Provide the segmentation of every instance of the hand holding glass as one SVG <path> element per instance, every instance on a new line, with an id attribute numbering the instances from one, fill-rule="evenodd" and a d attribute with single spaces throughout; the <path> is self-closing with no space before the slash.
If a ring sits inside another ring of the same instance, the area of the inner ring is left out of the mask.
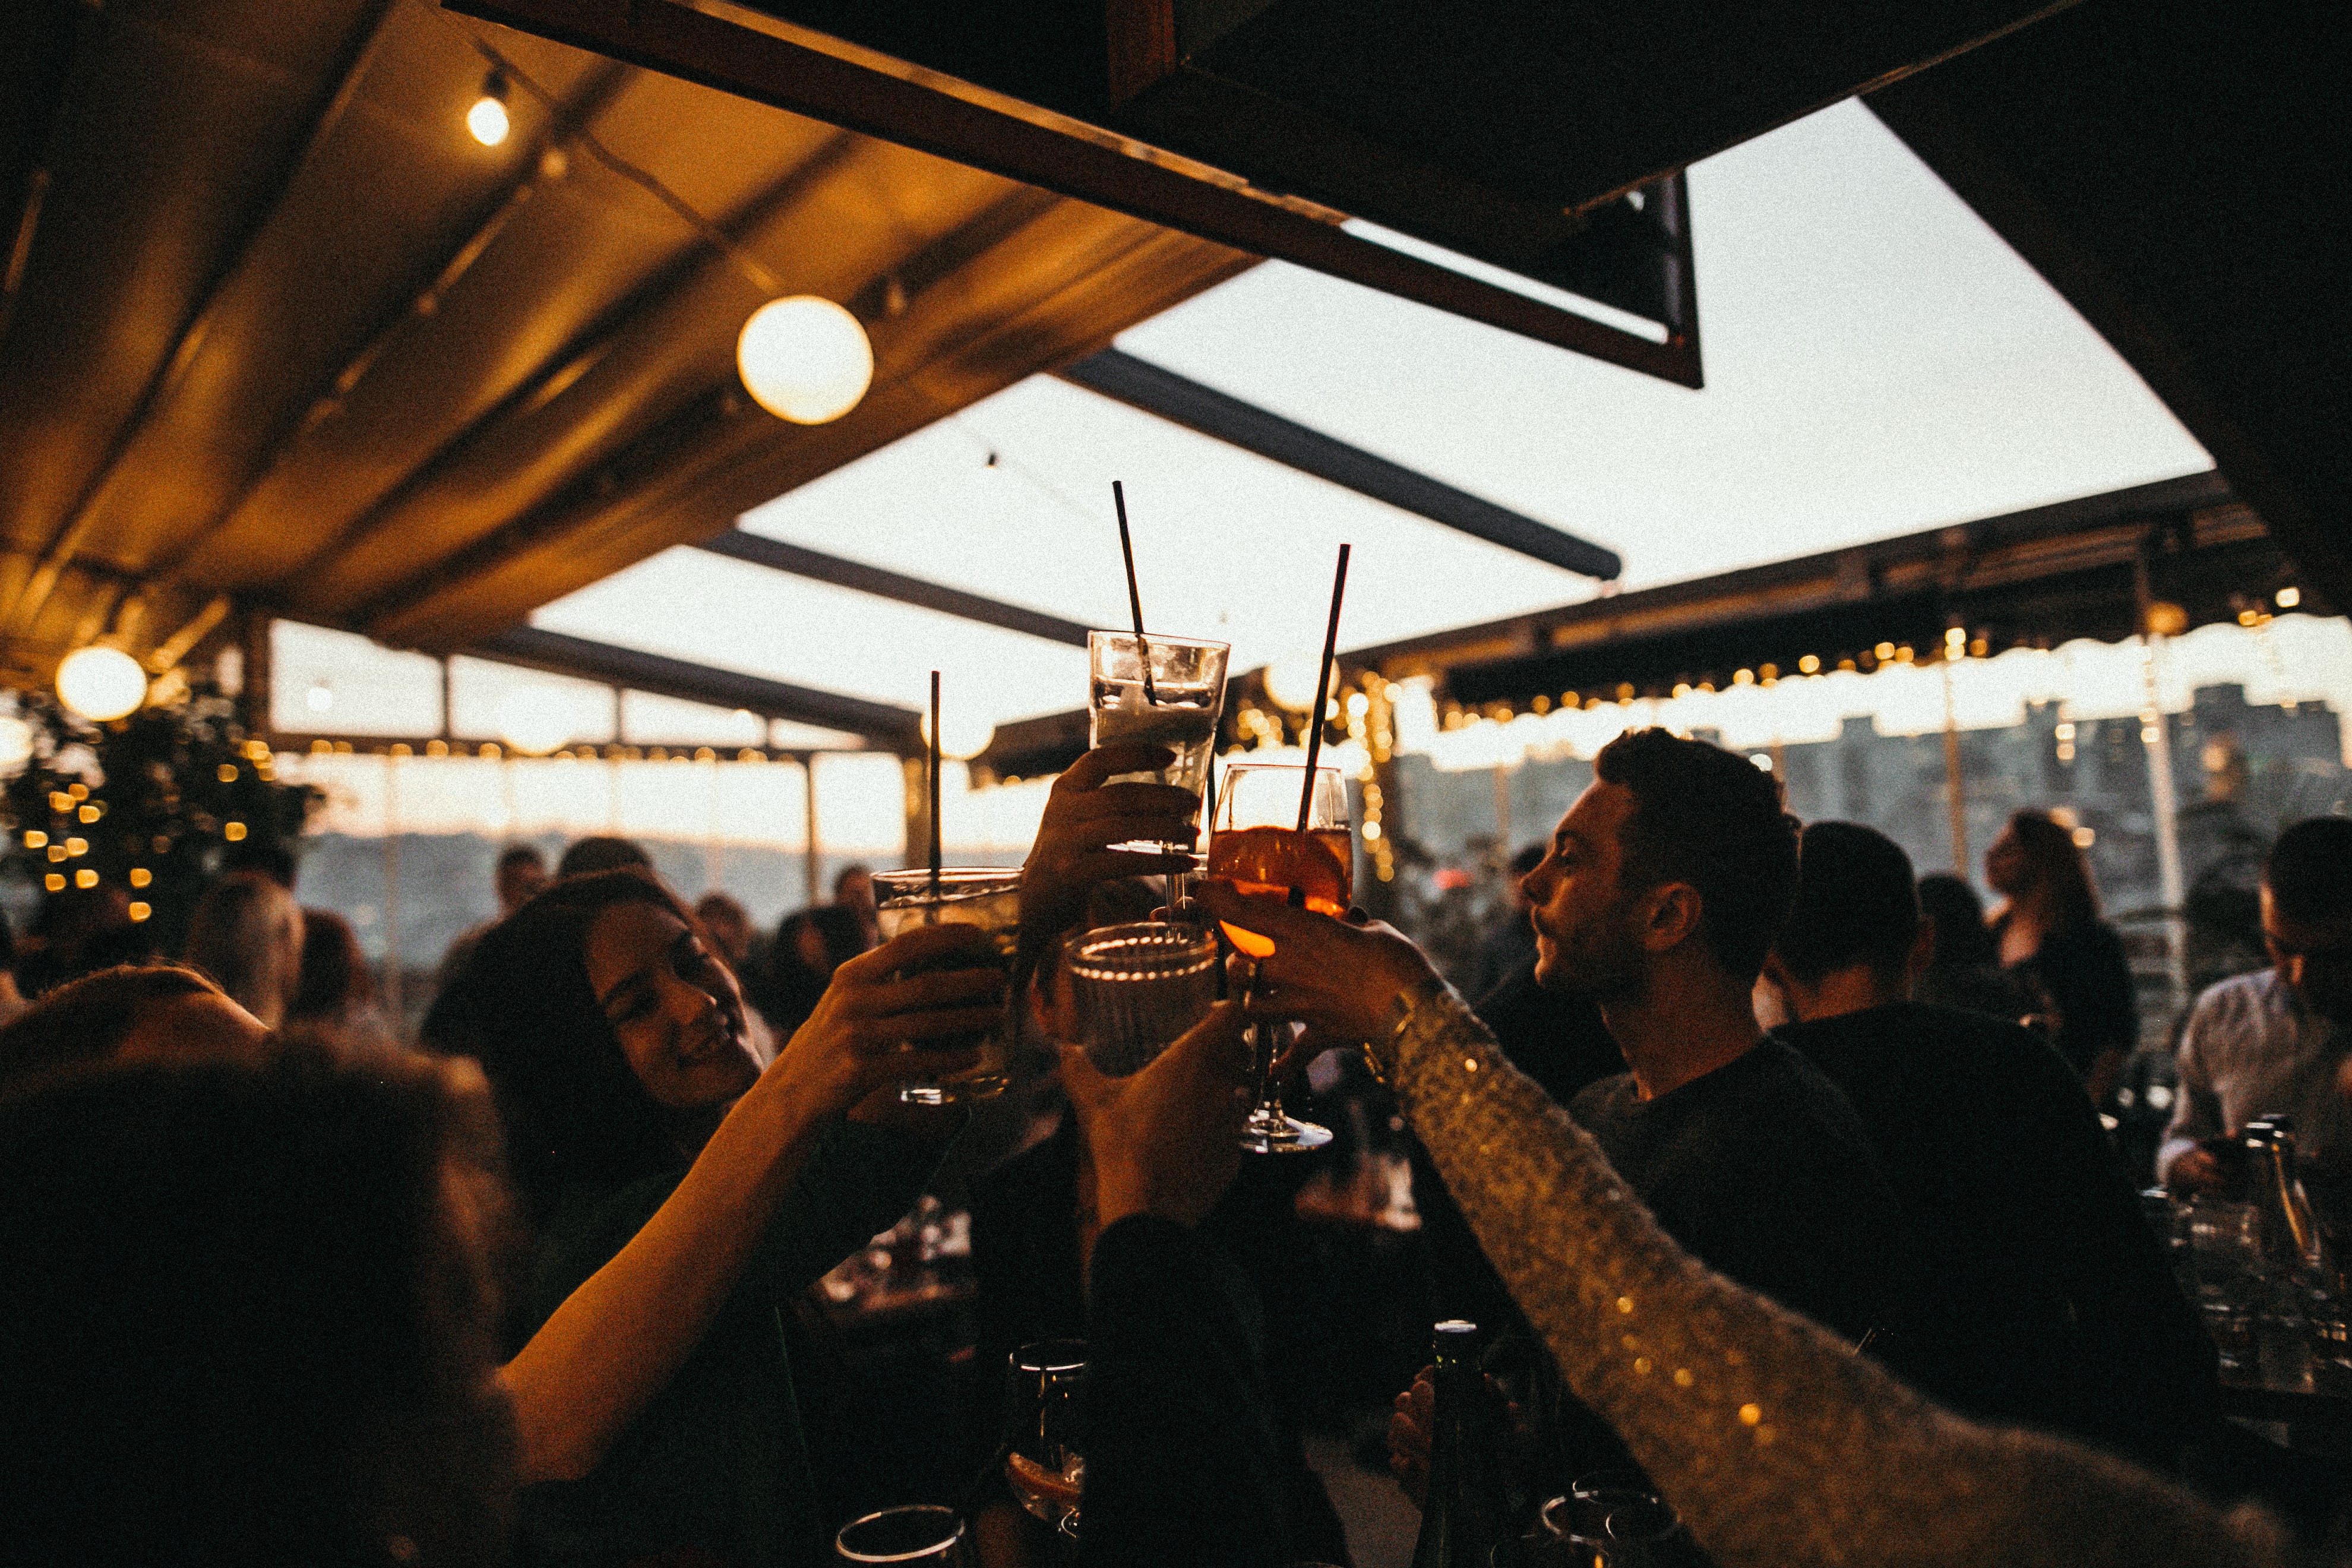
<path id="1" fill-rule="evenodd" d="M 1334 918 L 1345 918 L 1352 894 L 1352 845 L 1344 784 L 1337 769 L 1318 768 L 1307 801 L 1307 829 L 1299 830 L 1299 805 L 1307 776 L 1304 768 L 1242 765 L 1225 770 L 1204 874 L 1246 893 L 1285 892 L 1292 903 Z M 1260 1024 L 1254 1030 L 1261 1083 L 1259 1100 L 1244 1129 L 1243 1147 L 1258 1153 L 1298 1152 L 1323 1146 L 1332 1138 L 1328 1129 L 1287 1116 L 1283 1110 L 1275 1068 L 1290 1037 L 1289 1026 Z M 1227 939 L 1252 959 L 1264 959 L 1276 950 L 1270 938 L 1222 921 Z"/>
<path id="2" fill-rule="evenodd" d="M 940 871 L 935 892 L 930 873 L 923 868 L 874 873 L 880 932 L 886 942 L 917 928 L 944 924 L 968 924 L 984 931 L 1009 970 L 1018 942 L 1020 873 L 1010 869 L 958 868 Z M 996 1095 L 1009 1083 L 1008 1061 L 1011 1013 L 1009 1004 L 998 1025 L 966 1043 L 978 1050 L 980 1058 L 970 1069 L 936 1080 L 915 1080 L 901 1085 L 900 1098 L 905 1103 L 933 1105 L 966 1102 Z M 969 956 L 957 954 L 952 967 L 971 967 Z"/>

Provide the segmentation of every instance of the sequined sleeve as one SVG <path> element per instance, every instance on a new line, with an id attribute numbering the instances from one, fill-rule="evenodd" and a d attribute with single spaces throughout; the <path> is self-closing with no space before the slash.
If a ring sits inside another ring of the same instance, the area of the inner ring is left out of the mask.
<path id="1" fill-rule="evenodd" d="M 1969 1424 L 1939 1410 L 1822 1330 L 1707 1270 L 1674 1244 L 1612 1171 L 1595 1144 L 1507 1061 L 1458 995 L 1434 984 L 1407 995 L 1405 1016 L 1378 1052 L 1408 1115 L 1477 1237 L 1579 1396 L 1607 1418 L 1722 1568 L 1786 1568 L 1799 1564 L 1950 1568 L 2149 1568 L 2287 1563 L 2292 1554 L 2265 1515 L 2222 1516 L 2185 1492 L 2130 1467 L 2048 1437 Z"/>

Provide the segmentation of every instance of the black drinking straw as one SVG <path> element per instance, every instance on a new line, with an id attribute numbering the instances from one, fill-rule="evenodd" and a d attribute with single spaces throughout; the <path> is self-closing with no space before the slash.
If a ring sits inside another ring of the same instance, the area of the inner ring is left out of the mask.
<path id="1" fill-rule="evenodd" d="M 941 826 L 940 816 L 940 673 L 935 669 L 930 672 L 928 773 L 929 806 L 928 856 L 929 895 L 935 906 L 940 896 L 942 856 Z"/>
<path id="2" fill-rule="evenodd" d="M 1325 642 L 1318 668 L 1318 681 L 1312 705 L 1307 753 L 1297 825 L 1298 831 L 1305 832 L 1309 825 L 1318 764 L 1325 724 L 1325 712 L 1336 648 L 1336 641 L 1351 547 L 1344 542 L 1339 546 L 1338 562 Z"/>
<path id="3" fill-rule="evenodd" d="M 1152 681 L 1137 575 L 1121 481 L 1115 479 L 1112 483 L 1133 625 L 1138 644 L 1144 691 L 1149 706 L 1158 706 Z"/>

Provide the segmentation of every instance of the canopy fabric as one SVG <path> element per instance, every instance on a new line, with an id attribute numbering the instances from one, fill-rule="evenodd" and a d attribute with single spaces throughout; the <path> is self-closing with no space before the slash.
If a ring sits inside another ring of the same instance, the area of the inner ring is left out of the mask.
<path id="1" fill-rule="evenodd" d="M 1695 393 L 1276 263 L 1260 267 L 1118 336 L 1120 349 L 1620 552 L 1636 588 L 2205 470 L 2210 459 L 2120 358 L 1863 108 L 1846 103 L 1693 167 L 1698 275 L 1708 326 L 1708 387 Z M 1356 544 L 1340 645 L 1359 648 L 1589 597 L 1594 585 L 1044 377 L 1034 377 L 745 515 L 748 531 L 1096 626 L 1123 627 L 1128 616 L 1108 489 L 1126 481 L 1149 625 L 1233 642 L 1235 670 L 1312 651 L 1319 640 L 1335 545 Z M 677 549 L 541 608 L 534 626 L 906 706 L 919 706 L 929 668 L 946 671 L 948 701 L 992 724 L 1076 707 L 1086 691 L 1080 650 Z"/>

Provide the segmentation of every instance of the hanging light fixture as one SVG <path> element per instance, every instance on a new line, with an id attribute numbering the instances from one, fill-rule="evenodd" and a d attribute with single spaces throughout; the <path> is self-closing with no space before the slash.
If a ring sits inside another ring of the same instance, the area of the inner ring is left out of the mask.
<path id="1" fill-rule="evenodd" d="M 508 102 L 509 87 L 503 72 L 493 69 L 486 79 L 481 95 L 468 110 L 465 119 L 468 130 L 477 141 L 486 147 L 498 147 L 507 139 L 512 126 Z"/>
<path id="2" fill-rule="evenodd" d="M 751 313 L 739 334 L 738 366 L 744 385 L 760 405 L 787 422 L 812 425 L 827 423 L 848 413 L 864 396 L 873 378 L 873 354 L 866 331 L 853 313 L 836 302 L 809 294 L 775 299 Z"/>
<path id="3" fill-rule="evenodd" d="M 988 721 L 968 713 L 949 712 L 941 718 L 940 752 L 943 756 L 955 761 L 967 761 L 985 751 L 994 737 L 994 725 Z M 929 717 L 924 713 L 918 723 L 925 742 L 929 741 Z"/>
<path id="4" fill-rule="evenodd" d="M 572 739 L 572 722 L 547 692 L 520 686 L 507 692 L 500 700 L 498 710 L 500 732 L 513 751 L 525 755 L 543 756 L 564 746 Z"/>
<path id="5" fill-rule="evenodd" d="M 144 701 L 149 689 L 146 673 L 136 659 L 118 647 L 95 643 L 69 653 L 59 665 L 56 684 L 58 697 L 68 709 L 85 719 L 101 722 L 119 719 L 137 710 Z"/>

